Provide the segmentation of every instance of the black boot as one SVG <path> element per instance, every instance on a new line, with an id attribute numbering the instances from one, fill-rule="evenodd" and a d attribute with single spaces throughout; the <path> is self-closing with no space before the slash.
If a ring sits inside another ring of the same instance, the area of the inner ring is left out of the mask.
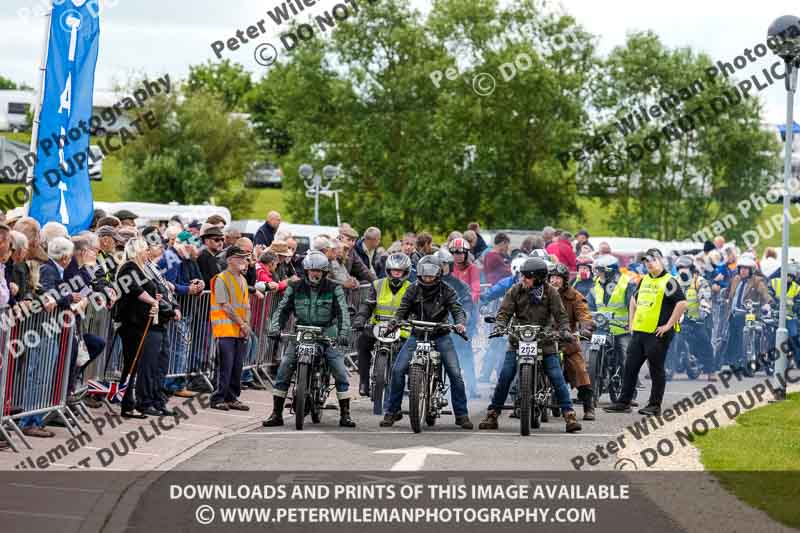
<path id="1" fill-rule="evenodd" d="M 272 413 L 268 419 L 263 421 L 262 424 L 264 427 L 268 427 L 283 426 L 284 422 L 282 416 L 283 406 L 284 408 L 285 397 L 277 396 L 273 396 L 273 401 L 274 405 Z"/>
<path id="2" fill-rule="evenodd" d="M 359 395 L 363 397 L 370 397 L 369 382 L 367 381 L 361 381 L 359 384 Z"/>
<path id="3" fill-rule="evenodd" d="M 339 425 L 342 427 L 356 427 L 356 423 L 350 418 L 350 400 L 346 398 L 339 400 L 340 412 L 340 420 Z"/>
<path id="4" fill-rule="evenodd" d="M 591 387 L 587 386 L 578 387 L 578 400 L 582 403 L 584 415 L 582 420 L 592 421 L 596 419 L 592 391 Z"/>

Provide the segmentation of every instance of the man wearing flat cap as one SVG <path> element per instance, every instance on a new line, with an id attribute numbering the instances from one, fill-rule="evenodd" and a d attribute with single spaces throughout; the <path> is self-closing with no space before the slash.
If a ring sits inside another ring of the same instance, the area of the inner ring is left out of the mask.
<path id="1" fill-rule="evenodd" d="M 201 238 L 204 248 L 198 257 L 197 262 L 200 268 L 205 286 L 210 287 L 212 278 L 221 272 L 221 270 L 216 256 L 221 252 L 224 244 L 224 235 L 221 229 L 216 226 L 205 224 L 201 231 Z"/>
<path id="2" fill-rule="evenodd" d="M 644 253 L 644 260 L 648 273 L 642 277 L 629 304 L 629 317 L 632 336 L 627 351 L 624 372 L 623 389 L 617 402 L 603 409 L 608 412 L 630 412 L 632 400 L 639 372 L 645 361 L 648 362 L 652 383 L 649 401 L 647 406 L 639 410 L 639 414 L 659 416 L 666 384 L 665 361 L 669 346 L 674 334 L 674 330 L 688 306 L 685 296 L 677 280 L 670 275 L 665 268 L 663 256 L 657 248 L 651 248 Z"/>
<path id="3" fill-rule="evenodd" d="M 121 225 L 136 228 L 135 220 L 139 216 L 128 210 L 124 209 L 114 213 L 114 216 L 120 220 Z"/>
<path id="4" fill-rule="evenodd" d="M 342 245 L 344 253 L 343 264 L 349 275 L 355 278 L 362 283 L 370 283 L 378 279 L 363 262 L 356 252 L 355 247 L 359 235 L 349 224 L 343 223 L 339 228 L 339 232 L 338 239 Z"/>

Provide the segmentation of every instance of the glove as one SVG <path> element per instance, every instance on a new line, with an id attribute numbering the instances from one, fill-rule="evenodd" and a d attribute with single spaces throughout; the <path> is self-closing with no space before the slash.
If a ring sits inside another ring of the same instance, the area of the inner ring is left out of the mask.
<path id="1" fill-rule="evenodd" d="M 575 339 L 574 335 L 570 332 L 565 330 L 566 331 L 561 331 L 558 336 L 559 340 L 564 343 L 570 343 L 574 341 Z"/>
<path id="2" fill-rule="evenodd" d="M 504 333 L 505 328 L 503 327 L 496 326 L 490 334 L 488 338 L 496 338 L 504 336 L 505 332 Z"/>
<path id="3" fill-rule="evenodd" d="M 580 337 L 584 337 L 585 338 L 590 339 L 592 335 L 592 331 L 591 331 L 587 329 L 583 329 L 579 331 L 579 333 Z"/>

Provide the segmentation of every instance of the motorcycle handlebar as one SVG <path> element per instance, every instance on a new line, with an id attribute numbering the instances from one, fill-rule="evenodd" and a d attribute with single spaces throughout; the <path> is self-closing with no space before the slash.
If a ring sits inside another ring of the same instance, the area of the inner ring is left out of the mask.
<path id="1" fill-rule="evenodd" d="M 469 340 L 468 336 L 458 331 L 455 325 L 448 323 L 439 323 L 412 320 L 397 322 L 396 326 L 400 328 L 407 327 L 425 329 L 432 331 L 439 329 L 446 329 L 456 334 L 464 340 L 468 342 Z"/>

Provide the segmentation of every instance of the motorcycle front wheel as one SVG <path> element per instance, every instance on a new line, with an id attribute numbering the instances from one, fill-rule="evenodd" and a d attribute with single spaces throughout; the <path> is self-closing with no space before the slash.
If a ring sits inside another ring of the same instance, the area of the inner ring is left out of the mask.
<path id="1" fill-rule="evenodd" d="M 308 392 L 310 366 L 307 364 L 299 364 L 297 368 L 297 378 L 295 388 L 295 393 L 294 406 L 296 430 L 303 430 L 306 409 Z"/>
<path id="2" fill-rule="evenodd" d="M 409 414 L 412 430 L 416 433 L 422 432 L 422 420 L 428 413 L 427 382 L 425 368 L 420 365 L 411 365 L 409 369 L 408 379 L 409 385 Z"/>
<path id="3" fill-rule="evenodd" d="M 372 388 L 373 414 L 378 415 L 382 415 L 382 406 L 386 383 L 388 355 L 386 352 L 380 351 L 375 354 L 375 358 L 373 366 L 373 381 Z"/>
<path id="4" fill-rule="evenodd" d="M 522 436 L 529 436 L 532 422 L 534 427 L 538 427 L 539 422 L 538 418 L 539 414 L 536 410 L 532 411 L 534 378 L 533 377 L 533 367 L 529 364 L 522 364 L 519 370 L 519 390 L 520 412 L 520 432 Z"/>

